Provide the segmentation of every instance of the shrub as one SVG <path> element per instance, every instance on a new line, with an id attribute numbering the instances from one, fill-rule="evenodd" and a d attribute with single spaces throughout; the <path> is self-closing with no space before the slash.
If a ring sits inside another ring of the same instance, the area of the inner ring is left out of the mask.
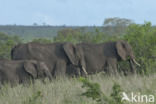
<path id="1" fill-rule="evenodd" d="M 137 24 L 133 24 L 128 27 L 127 33 L 124 37 L 125 41 L 126 40 L 132 45 L 134 52 L 135 55 L 137 60 L 141 65 L 141 67 L 137 69 L 140 69 L 140 71 L 138 72 L 142 73 L 147 74 L 155 72 L 155 68 L 156 64 L 155 60 L 156 58 L 156 28 L 153 28 L 150 22 L 148 22 L 142 25 Z"/>
<path id="2" fill-rule="evenodd" d="M 52 40 L 51 40 L 44 38 L 38 38 L 31 41 L 33 42 L 44 43 L 44 44 L 51 43 L 52 43 Z"/>
<path id="3" fill-rule="evenodd" d="M 10 59 L 10 52 L 12 48 L 13 47 L 17 44 L 21 42 L 22 41 L 18 38 L 20 37 L 14 36 L 9 36 L 3 33 L 0 33 L 0 58 L 3 59 Z"/>
<path id="4" fill-rule="evenodd" d="M 115 83 L 114 84 L 112 88 L 112 92 L 110 96 L 108 97 L 102 92 L 99 84 L 97 83 L 93 83 L 86 79 L 81 77 L 80 80 L 83 84 L 82 87 L 83 88 L 87 88 L 86 92 L 82 93 L 82 96 L 86 96 L 88 98 L 92 98 L 94 101 L 95 99 L 98 104 L 123 104 L 125 103 L 121 101 L 122 97 L 121 99 L 121 94 L 120 94 L 122 90 L 119 84 Z"/>
<path id="5" fill-rule="evenodd" d="M 84 32 L 79 29 L 67 29 L 61 30 L 59 31 L 57 36 L 54 37 L 54 42 L 70 42 L 74 43 L 87 42 L 96 43 L 100 43 L 105 42 L 111 40 L 115 40 L 119 37 L 115 36 L 110 36 L 104 33 L 105 32 L 100 32 L 99 29 L 95 28 L 95 32 Z"/>

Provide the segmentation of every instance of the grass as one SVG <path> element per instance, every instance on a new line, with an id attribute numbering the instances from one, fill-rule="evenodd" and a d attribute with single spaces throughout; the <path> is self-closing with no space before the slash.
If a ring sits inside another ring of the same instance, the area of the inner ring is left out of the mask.
<path id="1" fill-rule="evenodd" d="M 0 104 L 98 104 L 90 98 L 87 98 L 80 95 L 86 90 L 81 87 L 83 85 L 82 84 L 78 79 L 74 78 L 63 78 L 61 79 L 56 79 L 51 82 L 46 82 L 46 84 L 39 81 L 36 81 L 34 85 L 32 84 L 28 86 L 29 85 L 16 85 L 18 86 L 12 88 L 8 85 L 3 86 L 1 90 L 0 91 Z M 142 94 L 151 94 L 155 96 L 156 98 L 156 74 L 149 76 L 138 76 L 134 75 L 128 76 L 123 76 L 109 77 L 102 74 L 96 74 L 98 75 L 89 76 L 88 80 L 89 79 L 92 82 L 100 83 L 101 89 L 106 96 L 109 96 L 112 92 L 112 87 L 114 83 L 115 82 L 119 84 L 123 90 L 129 94 L 129 93 L 134 92 L 139 92 Z"/>

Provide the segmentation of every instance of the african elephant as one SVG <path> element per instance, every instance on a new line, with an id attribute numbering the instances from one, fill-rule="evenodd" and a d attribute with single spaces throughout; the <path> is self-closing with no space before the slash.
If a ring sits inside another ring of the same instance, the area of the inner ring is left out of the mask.
<path id="1" fill-rule="evenodd" d="M 135 59 L 131 46 L 125 41 L 122 40 L 114 42 L 109 42 L 97 44 L 89 43 L 80 43 L 76 45 L 70 44 L 72 43 L 65 44 L 66 49 L 65 50 L 70 60 L 73 65 L 77 65 L 76 64 L 82 67 L 84 71 L 83 70 L 83 74 L 90 74 L 99 72 L 104 71 L 108 73 L 109 74 L 117 74 L 117 62 L 124 60 L 122 61 L 124 61 L 128 60 L 130 64 L 132 74 L 133 73 L 135 73 L 134 62 L 136 65 L 140 65 L 135 61 Z M 75 51 L 77 52 L 74 52 Z"/>
<path id="2" fill-rule="evenodd" d="M 41 62 L 33 60 L 21 60 L 17 61 L 7 60 L 0 60 L 0 83 L 3 84 L 7 82 L 9 82 L 11 85 L 23 83 L 27 82 L 31 80 L 33 81 L 35 79 L 42 79 L 47 77 L 47 78 L 51 79 L 52 77 L 47 66 L 46 66 L 44 62 Z"/>
<path id="3" fill-rule="evenodd" d="M 65 44 L 69 44 L 67 43 L 57 43 L 43 44 L 39 43 L 31 42 L 32 43 L 20 44 L 16 46 L 12 49 L 11 54 L 12 60 L 20 60 L 31 59 L 45 62 L 45 63 L 48 67 L 52 75 L 52 76 L 57 77 L 67 75 L 78 74 L 78 71 L 76 71 L 81 69 L 78 67 L 76 67 L 72 64 L 67 56 L 65 49 L 66 50 Z M 72 67 L 75 69 L 72 71 L 71 72 Z M 70 70 L 67 70 L 68 67 Z"/>
<path id="4" fill-rule="evenodd" d="M 80 67 L 78 66 L 72 65 L 74 64 L 71 64 L 67 65 L 67 71 L 68 75 L 72 77 L 76 77 L 81 76 L 82 71 Z"/>

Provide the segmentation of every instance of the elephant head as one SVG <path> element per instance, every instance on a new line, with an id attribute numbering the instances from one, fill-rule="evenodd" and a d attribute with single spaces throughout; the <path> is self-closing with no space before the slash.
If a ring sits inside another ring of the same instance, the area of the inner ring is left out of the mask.
<path id="1" fill-rule="evenodd" d="M 116 47 L 117 53 L 121 60 L 125 60 L 124 61 L 128 59 L 130 63 L 131 66 L 130 66 L 133 71 L 134 71 L 134 68 L 133 63 L 139 66 L 141 65 L 135 60 L 135 57 L 133 53 L 132 48 L 126 41 L 121 40 L 116 42 Z"/>
<path id="2" fill-rule="evenodd" d="M 32 61 L 25 61 L 24 63 L 24 67 L 25 71 L 31 75 L 34 79 L 39 78 L 41 78 L 48 77 L 49 79 L 53 79 L 52 78 L 51 74 L 48 68 L 44 62 L 40 62 L 34 61 L 30 60 Z"/>
<path id="3" fill-rule="evenodd" d="M 87 72 L 85 68 L 85 63 L 83 57 L 83 53 L 80 47 L 78 47 L 75 45 L 71 43 L 65 43 L 63 46 L 63 48 L 65 52 L 66 56 L 67 56 L 70 62 L 74 67 L 73 70 L 77 70 L 75 69 L 79 70 L 79 68 L 82 70 L 85 75 L 87 75 Z M 71 67 L 70 68 L 71 70 Z"/>

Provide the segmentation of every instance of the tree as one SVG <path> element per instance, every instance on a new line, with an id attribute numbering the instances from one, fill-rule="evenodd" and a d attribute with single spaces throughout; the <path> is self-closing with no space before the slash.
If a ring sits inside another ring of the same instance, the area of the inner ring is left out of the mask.
<path id="1" fill-rule="evenodd" d="M 10 59 L 10 52 L 13 47 L 17 44 L 21 42 L 22 41 L 18 38 L 20 37 L 14 36 L 9 36 L 4 33 L 0 33 L 0 59 Z"/>
<path id="2" fill-rule="evenodd" d="M 81 37 L 82 33 L 80 30 L 80 29 L 64 28 L 66 29 L 61 29 L 63 30 L 58 31 L 57 36 L 54 37 L 54 41 L 64 42 L 65 41 L 69 41 L 67 42 L 71 41 L 69 42 L 74 42 L 74 43 L 78 41 L 79 41 L 80 37 Z"/>
<path id="3" fill-rule="evenodd" d="M 124 18 L 114 17 L 112 18 L 106 18 L 104 21 L 103 25 L 106 26 L 127 26 L 134 23 L 132 20 Z"/>
<path id="4" fill-rule="evenodd" d="M 38 38 L 31 41 L 34 42 L 41 43 L 44 44 L 51 43 L 53 42 L 49 39 L 43 38 Z"/>
<path id="5" fill-rule="evenodd" d="M 146 22 L 145 24 L 141 25 L 137 24 L 133 24 L 128 27 L 126 35 L 125 34 L 124 39 L 128 41 L 132 46 L 135 53 L 136 58 L 141 65 L 140 70 L 141 71 L 145 74 L 147 74 L 155 72 L 156 63 L 155 59 L 156 61 L 156 37 L 155 32 L 156 34 L 156 28 L 153 28 L 150 22 Z"/>
<path id="6" fill-rule="evenodd" d="M 107 18 L 105 19 L 103 24 L 104 28 L 104 30 L 107 34 L 116 35 L 116 34 L 119 35 L 124 34 L 126 32 L 126 28 L 131 24 L 135 24 L 134 23 L 132 20 L 124 18 L 114 17 L 112 18 Z"/>
<path id="7" fill-rule="evenodd" d="M 37 26 L 39 25 L 35 22 L 34 21 L 33 26 Z"/>

